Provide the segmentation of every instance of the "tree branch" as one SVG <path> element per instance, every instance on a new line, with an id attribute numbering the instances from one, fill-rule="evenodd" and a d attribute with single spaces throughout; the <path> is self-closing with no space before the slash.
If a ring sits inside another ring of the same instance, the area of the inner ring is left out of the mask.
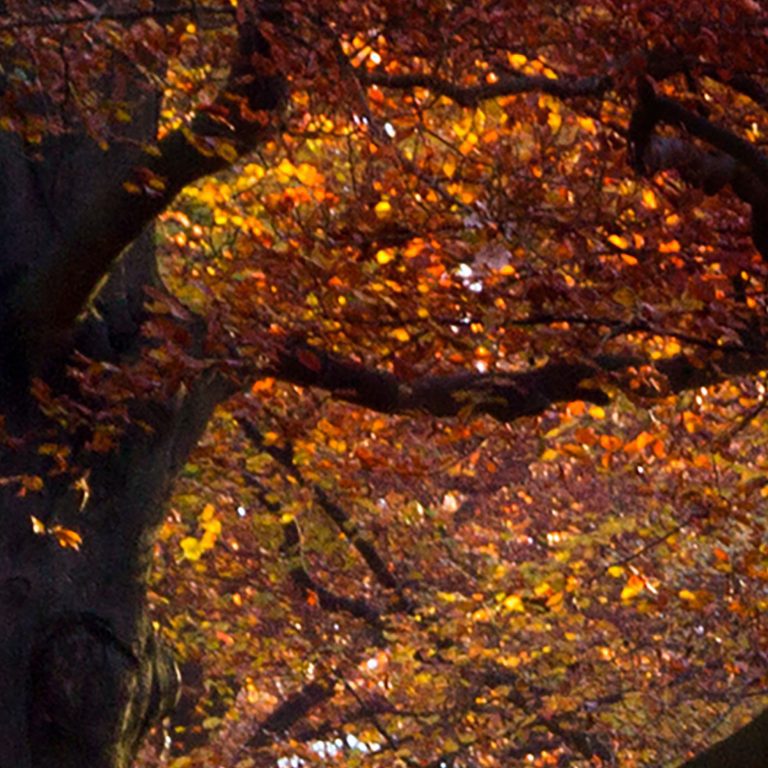
<path id="1" fill-rule="evenodd" d="M 310 488 L 319 506 L 350 542 L 368 566 L 380 584 L 387 589 L 393 590 L 397 595 L 397 607 L 405 610 L 409 609 L 409 603 L 400 585 L 387 564 L 374 545 L 363 536 L 354 522 L 342 508 L 330 499 L 323 489 L 312 483 Z M 247 437 L 261 450 L 265 451 L 281 464 L 296 481 L 307 485 L 296 468 L 293 458 L 294 454 L 292 446 L 280 447 L 273 445 L 266 445 L 259 429 L 245 414 L 237 414 L 238 421 Z"/>
<path id="2" fill-rule="evenodd" d="M 154 8 L 146 10 L 124 11 L 109 11 L 103 12 L 103 8 L 97 13 L 66 16 L 51 15 L 0 23 L 0 31 L 8 31 L 27 28 L 62 26 L 93 23 L 102 20 L 110 20 L 124 22 L 138 21 L 146 18 L 161 19 L 173 18 L 177 16 L 190 14 L 219 15 L 233 17 L 235 13 L 235 8 L 231 6 L 204 6 L 195 4 L 183 5 L 171 8 Z"/>
<path id="3" fill-rule="evenodd" d="M 253 736 L 248 739 L 245 746 L 249 748 L 258 749 L 269 745 L 274 739 L 275 735 L 283 734 L 317 707 L 332 698 L 334 694 L 334 682 L 330 680 L 321 680 L 305 684 L 299 691 L 289 697 L 258 725 Z"/>
<path id="4" fill-rule="evenodd" d="M 521 74 L 500 76 L 496 82 L 467 86 L 460 86 L 436 75 L 417 73 L 391 74 L 376 70 L 364 72 L 357 69 L 356 73 L 360 81 L 365 84 L 400 90 L 411 90 L 418 87 L 427 89 L 435 93 L 446 97 L 465 107 L 476 106 L 483 101 L 499 97 L 534 92 L 544 93 L 560 98 L 600 96 L 607 91 L 611 83 L 609 76 L 597 76 L 578 78 L 563 78 L 553 79 L 542 76 L 532 76 Z"/>
<path id="5" fill-rule="evenodd" d="M 605 405 L 611 400 L 601 384 L 591 381 L 607 373 L 616 375 L 612 386 L 621 386 L 620 375 L 635 374 L 642 369 L 656 372 L 664 381 L 659 387 L 643 386 L 632 390 L 634 394 L 650 397 L 658 396 L 660 391 L 679 392 L 715 384 L 730 376 L 754 374 L 768 367 L 768 352 L 761 347 L 750 351 L 736 347 L 716 350 L 703 360 L 683 354 L 656 361 L 637 356 L 603 355 L 586 362 L 552 362 L 531 370 L 512 373 L 494 373 L 464 372 L 453 374 L 425 376 L 407 382 L 388 371 L 367 367 L 360 363 L 329 354 L 317 348 L 300 343 L 288 346 L 268 374 L 286 382 L 325 389 L 338 399 L 387 414 L 420 412 L 439 417 L 486 414 L 502 422 L 510 422 L 522 417 L 540 414 L 557 403 L 581 400 Z"/>
<path id="6" fill-rule="evenodd" d="M 675 169 L 686 183 L 704 190 L 705 194 L 715 195 L 728 183 L 738 197 L 751 207 L 752 238 L 755 246 L 764 258 L 768 259 L 768 158 L 753 145 L 735 134 L 690 111 L 671 99 L 657 95 L 649 81 L 641 80 L 638 91 L 638 104 L 632 116 L 629 130 L 631 162 L 637 170 L 648 175 L 667 169 Z M 657 136 L 653 135 L 655 127 L 660 121 L 682 126 L 692 135 L 704 141 L 718 151 L 714 153 L 706 151 L 683 139 Z"/>
<path id="7" fill-rule="evenodd" d="M 293 563 L 290 568 L 290 576 L 295 586 L 302 591 L 307 600 L 314 594 L 321 609 L 336 612 L 344 612 L 356 618 L 363 619 L 380 635 L 384 627 L 380 613 L 366 601 L 337 594 L 320 584 L 312 577 L 302 561 L 299 527 L 294 520 L 283 525 L 284 540 L 281 549 L 283 553 Z"/>

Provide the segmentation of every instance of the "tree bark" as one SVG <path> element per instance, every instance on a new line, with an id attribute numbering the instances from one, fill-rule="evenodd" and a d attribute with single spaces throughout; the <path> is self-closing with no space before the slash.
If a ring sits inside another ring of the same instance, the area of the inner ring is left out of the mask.
<path id="1" fill-rule="evenodd" d="M 269 46 L 259 27 L 265 19 L 248 16 L 240 25 L 240 40 L 222 98 L 233 110 L 225 136 L 202 112 L 185 131 L 170 132 L 150 155 L 141 150 L 156 137 L 158 96 L 136 87 L 132 121 L 124 134 L 105 149 L 80 130 L 45 138 L 41 146 L 30 146 L 13 133 L 0 133 L 0 374 L 0 639 L 0 765 L 18 768 L 128 768 L 147 729 L 173 705 L 178 687 L 175 663 L 156 638 L 147 615 L 145 597 L 155 532 L 161 521 L 174 478 L 198 440 L 215 405 L 231 393 L 231 384 L 212 371 L 187 382 L 165 382 L 157 395 L 138 396 L 128 407 L 124 424 L 115 427 L 108 449 L 88 442 L 97 421 L 109 408 L 105 400 L 87 414 L 83 395 L 65 369 L 76 350 L 95 360 L 119 363 L 135 359 L 146 340 L 141 333 L 145 285 L 159 285 L 154 262 L 152 220 L 185 184 L 228 165 L 221 154 L 202 151 L 199 144 L 211 133 L 243 151 L 268 133 L 268 122 L 241 120 L 237 111 L 242 104 L 251 112 L 276 110 L 282 98 L 282 78 L 274 72 L 257 70 L 268 59 Z M 148 172 L 163 183 L 160 195 L 131 190 L 131 181 Z M 72 413 L 56 399 L 63 397 L 79 404 Z M 192 340 L 205 324 L 192 321 L 189 329 Z M 266 21 L 278 19 L 273 9 Z"/>
<path id="2" fill-rule="evenodd" d="M 764 768 L 768 763 L 768 709 L 766 709 L 748 724 L 701 754 L 683 764 L 680 768 Z"/>

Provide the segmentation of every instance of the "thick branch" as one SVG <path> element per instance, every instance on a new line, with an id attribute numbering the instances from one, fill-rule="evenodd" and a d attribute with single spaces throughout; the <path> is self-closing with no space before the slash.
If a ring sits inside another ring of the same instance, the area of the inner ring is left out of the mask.
<path id="1" fill-rule="evenodd" d="M 752 238 L 755 246 L 764 258 L 768 258 L 768 158 L 752 144 L 733 133 L 688 110 L 671 99 L 657 95 L 649 81 L 640 82 L 638 104 L 632 116 L 629 131 L 631 159 L 634 166 L 642 173 L 651 174 L 667 169 L 675 169 L 687 183 L 704 190 L 706 194 L 713 195 L 729 184 L 738 197 L 751 207 Z M 718 151 L 705 151 L 686 139 L 654 136 L 654 129 L 660 121 L 680 125 L 692 135 L 704 141 Z"/>
<path id="2" fill-rule="evenodd" d="M 440 417 L 486 414 L 500 421 L 509 422 L 525 416 L 540 414 L 555 403 L 583 400 L 605 405 L 610 398 L 600 385 L 590 381 L 606 373 L 625 374 L 645 368 L 655 371 L 666 379 L 666 391 L 678 392 L 715 384 L 730 376 L 753 374 L 768 367 L 768 352 L 749 352 L 736 349 L 715 352 L 703 361 L 683 354 L 655 362 L 638 356 L 601 356 L 590 362 L 553 362 L 531 370 L 517 373 L 464 373 L 428 376 L 405 382 L 392 373 L 328 354 L 318 349 L 302 345 L 295 345 L 286 350 L 271 374 L 282 380 L 303 386 L 312 386 L 327 390 L 339 399 L 384 413 L 421 412 Z M 649 387 L 638 392 L 652 397 L 657 392 Z"/>
<path id="3" fill-rule="evenodd" d="M 41 354 L 53 337 L 71 325 L 105 274 L 109 272 L 116 258 L 169 203 L 184 186 L 201 177 L 225 169 L 236 155 L 250 149 L 269 133 L 270 116 L 281 106 L 285 91 L 284 78 L 277 72 L 267 32 L 282 23 L 283 13 L 273 11 L 247 20 L 239 26 L 239 41 L 227 85 L 213 105 L 199 108 L 190 125 L 171 132 L 153 149 L 138 160 L 137 165 L 127 176 L 116 174 L 111 178 L 94 180 L 90 204 L 81 206 L 64 225 L 59 244 L 46 259 L 29 270 L 10 288 L 4 302 L 6 311 L 3 333 L 22 337 L 29 357 Z"/>
<path id="4" fill-rule="evenodd" d="M 768 184 L 768 158 L 751 143 L 728 130 L 687 109 L 672 99 L 655 94 L 654 101 L 659 121 L 683 126 L 690 134 L 704 141 L 714 148 L 740 162 L 756 174 L 763 184 Z"/>
<path id="5" fill-rule="evenodd" d="M 367 72 L 358 71 L 359 80 L 366 84 L 401 90 L 409 90 L 419 87 L 449 98 L 461 106 L 474 107 L 483 101 L 503 96 L 534 92 L 546 93 L 559 98 L 570 98 L 602 95 L 610 86 L 610 78 L 603 76 L 552 79 L 542 76 L 532 76 L 521 74 L 500 76 L 494 83 L 486 83 L 470 86 L 461 86 L 437 76 L 424 73 L 391 74 L 375 70 Z"/>

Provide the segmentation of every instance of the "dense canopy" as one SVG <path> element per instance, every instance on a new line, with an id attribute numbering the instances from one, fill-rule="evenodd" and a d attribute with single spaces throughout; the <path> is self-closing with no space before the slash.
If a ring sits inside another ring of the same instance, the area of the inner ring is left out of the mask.
<path id="1" fill-rule="evenodd" d="M 0 764 L 126 768 L 133 763 L 174 768 L 339 765 L 475 768 L 502 766 L 765 766 L 768 757 L 768 555 L 768 321 L 768 12 L 755 0 L 496 2 L 492 0 L 139 1 L 35 3 L 0 2 L 0 376 L 1 446 L 0 596 L 13 626 L 0 631 L 1 710 L 9 712 Z M 180 698 L 165 684 L 174 671 L 161 646 L 171 649 L 181 671 Z"/>

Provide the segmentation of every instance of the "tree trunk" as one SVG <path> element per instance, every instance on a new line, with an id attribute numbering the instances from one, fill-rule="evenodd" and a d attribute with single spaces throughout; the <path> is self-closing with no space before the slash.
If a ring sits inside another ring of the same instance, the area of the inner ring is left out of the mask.
<path id="1" fill-rule="evenodd" d="M 105 148 L 67 115 L 62 117 L 68 132 L 46 135 L 41 144 L 29 144 L 16 134 L 0 131 L 0 489 L 0 717 L 0 766 L 19 768 L 128 768 L 147 729 L 176 697 L 176 667 L 156 641 L 146 612 L 145 595 L 154 539 L 174 477 L 199 438 L 215 405 L 231 392 L 231 385 L 215 372 L 198 373 L 194 380 L 150 381 L 141 395 L 131 391 L 120 420 L 107 396 L 96 390 L 84 393 L 67 370 L 76 351 L 100 363 L 118 364 L 138 359 L 142 346 L 151 343 L 141 334 L 146 284 L 157 284 L 151 223 L 185 184 L 228 165 L 219 154 L 199 151 L 194 135 L 236 142 L 241 151 L 269 134 L 268 120 L 240 119 L 238 109 L 231 113 L 233 136 L 221 137 L 221 128 L 202 111 L 187 129 L 173 131 L 155 143 L 159 95 L 144 84 L 129 81 L 120 99 L 130 101 L 131 121 Z M 276 112 L 284 97 L 284 79 L 268 64 L 270 49 L 259 23 L 282 23 L 281 3 L 271 3 L 264 12 L 238 15 L 238 34 L 222 109 L 243 103 L 248 114 Z M 163 180 L 163 192 L 134 193 L 128 183 L 144 172 Z M 41 94 L 24 102 L 24 111 L 47 118 L 57 106 Z M 185 330 L 194 348 L 205 324 L 193 320 Z M 94 428 L 104 418 L 108 444 L 96 445 Z"/>
<path id="2" fill-rule="evenodd" d="M 64 768 L 87 765 L 96 768 L 125 768 L 130 765 L 146 729 L 174 702 L 178 681 L 174 662 L 156 640 L 146 612 L 145 595 L 155 530 L 160 523 L 173 478 L 199 437 L 215 404 L 227 393 L 227 385 L 215 376 L 202 375 L 188 389 L 181 385 L 154 401 L 132 402 L 126 427 L 107 451 L 87 443 L 95 422 L 77 425 L 50 400 L 44 403 L 30 392 L 37 376 L 52 395 L 80 396 L 65 366 L 75 348 L 94 358 L 116 362 L 135 356 L 141 343 L 143 285 L 156 281 L 151 232 L 146 232 L 117 267 L 98 299 L 98 313 L 71 327 L 20 325 L 12 319 L 25 309 L 3 300 L 0 323 L 6 332 L 0 340 L 0 510 L 0 680 L 0 765 L 18 768 Z M 85 136 L 50 139 L 41 149 L 26 146 L 14 136 L 0 135 L 0 237 L 0 298 L 13 297 L 22 284 L 36 279 L 35 270 L 52 261 L 76 218 L 98 203 L 100 186 L 113 183 L 137 158 L 129 143 L 104 151 Z M 149 103 L 133 129 L 147 137 L 155 135 L 154 105 Z"/>
<path id="3" fill-rule="evenodd" d="M 114 454 L 95 458 L 81 486 L 46 478 L 44 488 L 19 496 L 19 485 L 10 482 L 2 491 L 4 522 L 0 543 L 0 597 L 3 619 L 0 629 L 0 674 L 5 682 L 0 691 L 0 764 L 34 768 L 90 765 L 102 768 L 128 767 L 146 729 L 174 699 L 177 681 L 173 664 L 155 640 L 145 609 L 145 590 L 155 528 L 160 522 L 171 479 L 202 429 L 218 394 L 216 385 L 208 381 L 195 392 L 162 409 L 150 433 L 134 427 Z M 4 456 L 3 466 L 38 463 L 33 440 L 30 450 L 10 461 Z M 79 551 L 64 545 L 68 530 L 75 530 L 83 539 Z M 48 527 L 48 536 L 32 532 L 31 515 Z"/>
<path id="4" fill-rule="evenodd" d="M 684 764 L 679 768 L 764 768 L 768 763 L 768 708 L 745 726 L 728 737 Z"/>

